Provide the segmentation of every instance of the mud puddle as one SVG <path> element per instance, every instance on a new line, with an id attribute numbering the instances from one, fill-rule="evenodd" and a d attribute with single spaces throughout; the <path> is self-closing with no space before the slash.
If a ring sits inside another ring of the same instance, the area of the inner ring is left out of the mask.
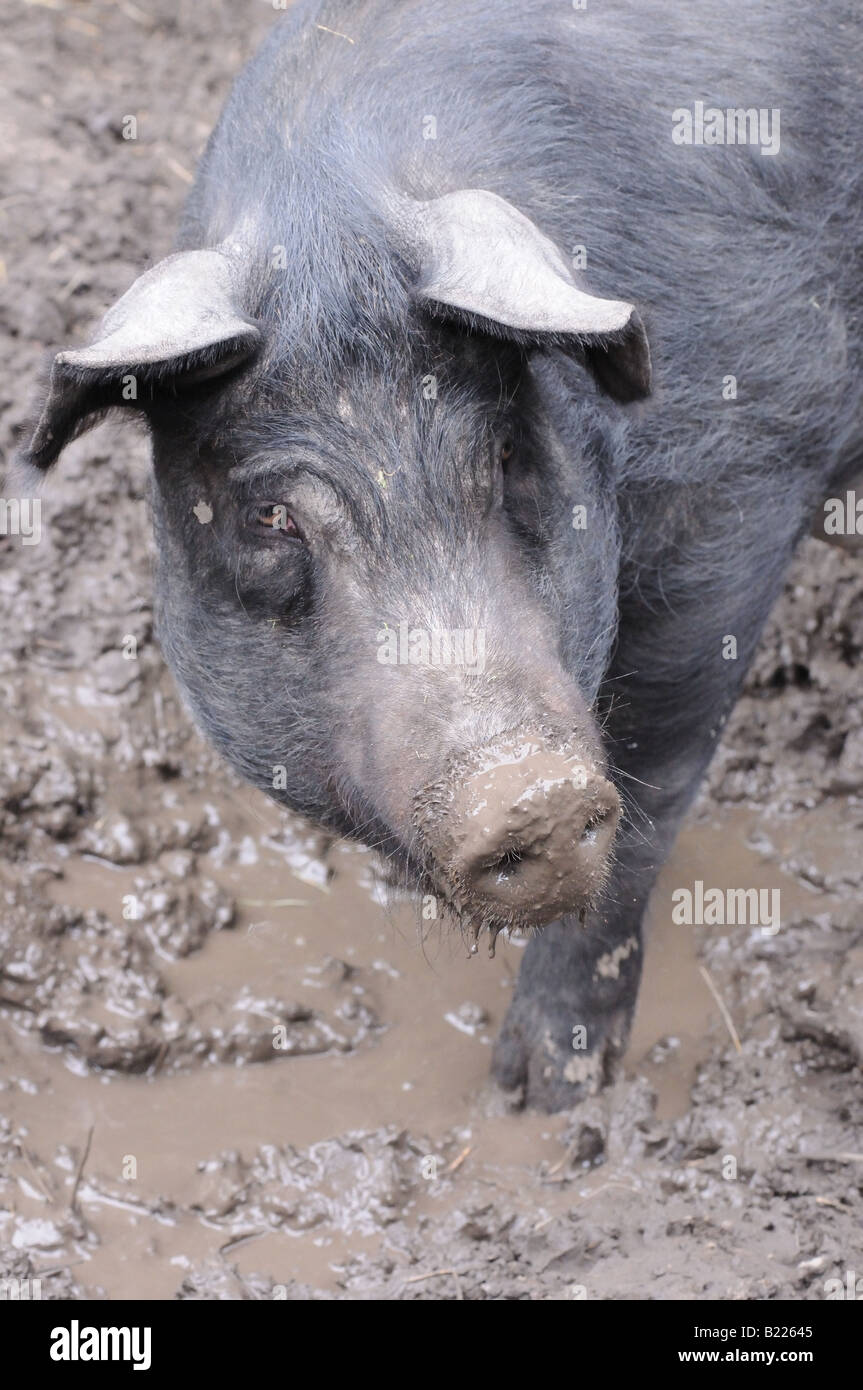
<path id="1" fill-rule="evenodd" d="M 268 1063 L 240 1055 L 232 1065 L 204 1054 L 193 1071 L 156 1064 L 143 1076 L 93 1075 L 76 1059 L 17 1044 L 4 1110 L 25 1132 L 28 1151 L 53 1153 L 60 1135 L 79 1153 L 93 1129 L 85 1173 L 78 1187 L 77 1206 L 87 1224 L 87 1239 L 76 1245 L 79 1283 L 90 1293 L 103 1289 L 112 1297 L 168 1297 L 178 1287 L 177 1271 L 234 1247 L 238 1270 L 265 1259 L 276 1284 L 297 1280 L 332 1289 L 334 1270 L 346 1249 L 380 1250 L 380 1229 L 366 1207 L 379 1200 L 373 1184 L 365 1195 L 351 1164 L 332 1184 L 326 1212 L 305 1232 L 303 1218 L 272 1236 L 249 1225 L 240 1209 L 219 1225 L 206 1217 L 207 1159 L 237 1150 L 246 1158 L 265 1145 L 305 1152 L 346 1132 L 435 1133 L 410 1156 L 417 1197 L 422 1195 L 422 1164 L 432 1174 L 467 1148 L 490 1159 L 501 1151 L 513 1172 L 559 1153 L 553 1137 L 561 1122 L 481 1117 L 476 1104 L 487 1078 L 491 1040 L 506 1003 L 521 952 L 502 941 L 495 960 L 470 958 L 460 939 L 422 932 L 418 911 L 404 902 L 386 908 L 373 901 L 367 854 L 338 846 L 327 865 L 314 860 L 295 878 L 252 820 L 238 839 L 245 863 L 225 864 L 222 852 L 199 856 L 199 866 L 238 904 L 231 926 L 210 935 L 202 950 L 167 963 L 162 972 L 167 991 L 195 1019 L 203 1008 L 228 1035 L 235 1015 L 258 1017 Z M 49 889 L 53 900 L 110 914 L 139 890 L 140 874 L 89 858 L 68 867 Z M 291 1054 L 293 1026 L 309 1026 L 309 1014 L 326 1020 L 307 1055 Z M 25 1222 L 45 1218 L 46 1203 L 32 1195 L 32 1180 L 17 1215 Z M 317 1203 L 321 1195 L 317 1166 L 313 1178 L 298 1179 L 297 1191 Z M 273 1035 L 287 1018 L 287 1049 L 281 1052 Z M 351 1031 L 355 1000 L 364 1014 L 365 1028 Z"/>
<path id="2" fill-rule="evenodd" d="M 816 912 L 826 924 L 843 913 L 843 897 L 825 890 L 831 863 L 841 871 L 857 852 L 861 827 L 834 804 L 824 803 L 818 810 L 791 821 L 738 807 L 702 813 L 697 822 L 684 829 L 655 889 L 648 915 L 644 976 L 625 1064 L 628 1076 L 644 1075 L 656 1090 L 658 1119 L 676 1118 L 688 1109 L 696 1067 L 708 1057 L 712 1041 L 722 1027 L 733 1041 L 734 1020 L 725 1018 L 717 998 L 717 986 L 703 960 L 705 936 L 721 942 L 724 928 L 714 925 L 689 926 L 674 921 L 674 894 L 683 888 L 696 894 L 695 884 L 723 890 L 744 888 L 759 895 L 759 904 L 778 911 L 778 919 L 730 928 L 766 945 L 788 923 L 809 919 Z M 793 873 L 801 864 L 822 866 L 828 874 L 817 874 L 818 885 Z"/>
<path id="3" fill-rule="evenodd" d="M 87 1296 L 167 1298 L 204 1269 L 204 1296 L 244 1297 L 277 1295 L 298 1287 L 337 1297 L 354 1265 L 417 1277 L 409 1242 L 445 1218 L 470 1225 L 470 1209 L 515 1200 L 540 1234 L 578 1209 L 644 1190 L 644 1174 L 606 1172 L 604 1122 L 568 1117 L 497 1113 L 487 1085 L 490 1048 L 519 964 L 520 947 L 500 939 L 495 959 L 470 957 L 459 938 L 429 929 L 411 903 L 382 905 L 368 854 L 339 845 L 323 860 L 308 859 L 296 878 L 276 847 L 281 815 L 265 807 L 244 823 L 233 806 L 234 850 L 226 856 L 224 837 L 197 864 L 237 906 L 230 925 L 208 934 L 201 948 L 163 966 L 167 991 L 194 1018 L 202 1006 L 230 1035 L 233 1015 L 256 1015 L 262 1022 L 268 1060 L 200 1056 L 194 1069 L 157 1062 L 143 1075 L 95 1074 L 77 1059 L 13 1034 L 2 1106 L 21 1144 L 10 1171 L 12 1248 L 29 1248 L 34 1270 L 67 1266 Z M 722 1012 L 697 929 L 673 923 L 667 907 L 676 888 L 695 883 L 780 891 L 783 924 L 842 905 L 784 869 L 805 851 L 817 863 L 843 863 L 841 844 L 849 829 L 819 812 L 795 827 L 736 807 L 686 830 L 655 891 L 644 984 L 626 1066 L 629 1086 L 650 1088 L 652 1123 L 673 1122 L 688 1112 L 697 1067 L 746 1022 Z M 67 866 L 50 886 L 53 900 L 110 914 L 138 891 L 139 874 L 86 856 Z M 337 1021 L 335 998 L 361 1001 L 367 1025 L 359 1036 L 335 1024 L 305 1056 L 278 1052 L 271 1035 L 284 1019 L 316 1013 Z M 716 927 L 706 934 L 717 944 L 728 938 Z"/>

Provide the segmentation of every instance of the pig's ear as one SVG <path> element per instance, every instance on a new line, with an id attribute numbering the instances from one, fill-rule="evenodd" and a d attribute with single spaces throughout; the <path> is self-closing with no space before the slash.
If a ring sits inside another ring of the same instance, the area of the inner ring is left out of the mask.
<path id="1" fill-rule="evenodd" d="M 489 191 L 469 190 L 452 193 L 417 205 L 411 220 L 421 259 L 418 296 L 443 310 L 454 310 L 467 321 L 524 342 L 562 344 L 578 351 L 609 394 L 623 402 L 648 396 L 651 388 L 650 350 L 642 321 L 632 303 L 598 297 L 581 288 L 556 245 L 512 205 Z"/>
<path id="2" fill-rule="evenodd" d="M 42 470 L 49 468 L 67 442 L 96 422 L 96 418 L 116 406 L 146 407 L 160 392 L 223 373 L 256 351 L 261 333 L 238 309 L 241 264 L 236 251 L 213 249 L 182 252 L 172 255 L 143 274 L 106 314 L 90 346 L 59 352 L 50 367 L 45 398 L 28 443 L 18 451 L 18 463 Z"/>

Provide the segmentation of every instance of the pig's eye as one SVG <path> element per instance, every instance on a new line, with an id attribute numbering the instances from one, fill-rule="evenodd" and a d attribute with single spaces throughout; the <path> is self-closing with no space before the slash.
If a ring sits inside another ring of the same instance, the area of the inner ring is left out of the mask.
<path id="1" fill-rule="evenodd" d="M 256 505 L 252 510 L 251 519 L 253 528 L 260 536 L 283 536 L 296 540 L 304 539 L 294 519 L 283 504 L 265 503 Z"/>

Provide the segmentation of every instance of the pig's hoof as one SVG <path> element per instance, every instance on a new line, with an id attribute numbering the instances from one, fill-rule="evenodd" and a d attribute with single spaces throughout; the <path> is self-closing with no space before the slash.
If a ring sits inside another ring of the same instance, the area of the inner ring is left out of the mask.
<path id="1" fill-rule="evenodd" d="M 541 1006 L 517 999 L 511 1007 L 495 1046 L 492 1068 L 493 1078 L 506 1093 L 511 1105 L 526 1106 L 550 1112 L 572 1108 L 613 1081 L 616 1065 L 625 1049 L 629 1019 L 623 1013 L 605 1018 L 601 1027 L 589 1029 L 595 1036 L 594 1047 L 582 1046 L 584 1035 L 566 1026 L 567 1022 L 544 1012 Z"/>

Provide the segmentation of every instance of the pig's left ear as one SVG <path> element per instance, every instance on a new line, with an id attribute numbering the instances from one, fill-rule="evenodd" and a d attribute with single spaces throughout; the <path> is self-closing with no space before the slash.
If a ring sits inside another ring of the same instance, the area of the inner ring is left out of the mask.
<path id="1" fill-rule="evenodd" d="M 419 248 L 421 263 L 417 294 L 432 305 L 455 311 L 471 323 L 527 343 L 555 342 L 578 350 L 603 387 L 617 400 L 626 402 L 649 395 L 651 387 L 650 349 L 641 319 L 632 303 L 598 297 L 580 287 L 558 248 L 523 213 L 490 191 L 465 190 L 415 205 L 410 218 L 414 244 Z"/>
<path id="2" fill-rule="evenodd" d="M 144 408 L 160 391 L 222 373 L 254 353 L 260 341 L 259 329 L 243 315 L 238 305 L 242 269 L 238 252 L 224 249 L 205 249 L 176 253 L 145 272 L 105 315 L 91 346 L 59 352 L 51 363 L 45 399 L 28 443 L 18 451 L 17 462 L 43 471 L 51 466 L 64 446 L 107 411 L 120 406 Z"/>

